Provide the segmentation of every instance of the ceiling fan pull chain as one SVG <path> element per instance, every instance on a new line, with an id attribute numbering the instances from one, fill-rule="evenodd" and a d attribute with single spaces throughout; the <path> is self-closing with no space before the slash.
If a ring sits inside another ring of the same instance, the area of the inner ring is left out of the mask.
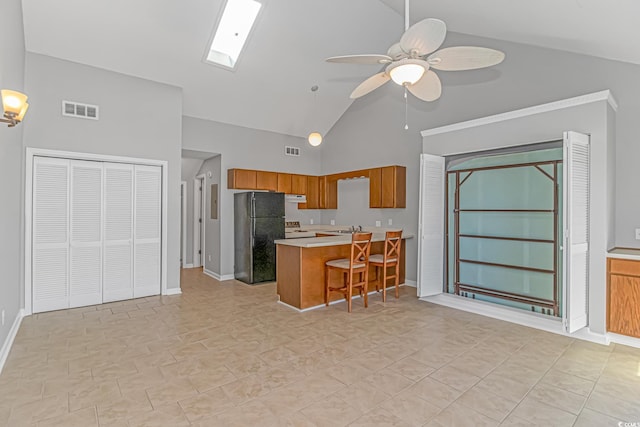
<path id="1" fill-rule="evenodd" d="M 405 84 L 404 90 L 405 108 L 405 124 L 404 129 L 407 130 L 408 130 L 408 105 L 407 88 Z"/>

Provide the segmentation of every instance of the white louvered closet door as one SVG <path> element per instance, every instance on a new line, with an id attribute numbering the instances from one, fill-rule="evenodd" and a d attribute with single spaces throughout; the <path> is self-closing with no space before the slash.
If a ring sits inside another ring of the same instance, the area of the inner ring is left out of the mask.
<path id="1" fill-rule="evenodd" d="M 33 312 L 41 312 L 69 308 L 69 282 L 68 278 L 69 252 L 69 160 L 43 157 L 34 157 L 33 166 L 32 258 L 32 298 Z"/>
<path id="2" fill-rule="evenodd" d="M 423 297 L 442 293 L 444 280 L 444 251 L 445 227 L 444 223 L 445 207 L 445 161 L 444 157 L 426 154 L 421 154 L 420 186 L 419 223 L 418 260 L 418 296 Z"/>
<path id="3" fill-rule="evenodd" d="M 133 210 L 134 166 L 129 164 L 104 163 L 104 245 L 103 268 L 103 301 L 108 302 L 133 298 Z"/>
<path id="4" fill-rule="evenodd" d="M 162 176 L 160 167 L 135 165 L 134 220 L 134 298 L 160 294 L 161 283 L 161 202 Z"/>
<path id="5" fill-rule="evenodd" d="M 98 304 L 102 303 L 102 214 L 103 164 L 99 162 L 71 160 L 70 220 L 70 248 L 69 307 L 75 307 Z"/>
<path id="6" fill-rule="evenodd" d="M 572 333 L 588 325 L 588 287 L 589 265 L 589 193 L 590 189 L 589 174 L 589 135 L 569 131 L 564 133 L 563 199 L 563 219 L 564 233 L 563 254 L 564 258 L 563 293 L 563 301 L 564 305 L 563 316 L 564 325 L 567 332 Z"/>

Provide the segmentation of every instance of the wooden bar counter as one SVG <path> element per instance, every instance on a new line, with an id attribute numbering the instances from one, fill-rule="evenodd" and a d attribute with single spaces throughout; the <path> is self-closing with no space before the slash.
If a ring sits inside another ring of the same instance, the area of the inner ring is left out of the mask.
<path id="1" fill-rule="evenodd" d="M 277 275 L 277 292 L 281 302 L 301 310 L 324 304 L 325 269 L 325 262 L 332 259 L 349 258 L 350 254 L 351 235 L 347 234 L 321 237 L 276 240 Z M 371 254 L 384 252 L 384 233 L 373 233 L 372 239 Z M 400 264 L 400 284 L 404 283 L 405 277 L 405 239 L 413 236 L 403 236 Z M 373 281 L 375 276 L 374 268 L 370 266 L 369 279 L 369 292 L 376 289 Z M 331 280 L 340 283 L 343 279 L 335 273 Z M 330 301 L 343 299 L 340 295 L 333 293 Z M 387 297 L 393 298 L 393 293 Z"/>

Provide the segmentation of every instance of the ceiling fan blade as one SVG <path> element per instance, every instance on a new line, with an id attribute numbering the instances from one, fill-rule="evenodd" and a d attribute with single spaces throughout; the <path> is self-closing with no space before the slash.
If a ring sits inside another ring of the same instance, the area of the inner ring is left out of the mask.
<path id="1" fill-rule="evenodd" d="M 352 99 L 356 99 L 365 95 L 376 89 L 384 84 L 390 80 L 390 76 L 385 72 L 381 72 L 370 77 L 363 82 L 351 93 L 350 98 Z"/>
<path id="2" fill-rule="evenodd" d="M 442 49 L 434 53 L 427 58 L 431 68 L 447 71 L 472 70 L 492 66 L 498 64 L 503 61 L 505 54 L 500 51 L 482 47 L 460 46 Z"/>
<path id="3" fill-rule="evenodd" d="M 403 51 L 410 54 L 414 51 L 416 56 L 422 56 L 433 52 L 441 46 L 446 36 L 446 24 L 441 20 L 432 18 L 428 18 L 418 22 L 405 31 L 400 40 L 400 45 Z"/>
<path id="4" fill-rule="evenodd" d="M 370 54 L 364 54 L 362 55 L 353 55 L 339 56 L 331 57 L 326 59 L 327 62 L 342 63 L 367 64 L 385 64 L 391 62 L 392 58 L 386 55 Z"/>
<path id="5" fill-rule="evenodd" d="M 428 69 L 419 81 L 412 85 L 407 86 L 408 90 L 416 97 L 424 101 L 436 101 L 441 95 L 442 88 L 440 80 L 436 73 Z"/>

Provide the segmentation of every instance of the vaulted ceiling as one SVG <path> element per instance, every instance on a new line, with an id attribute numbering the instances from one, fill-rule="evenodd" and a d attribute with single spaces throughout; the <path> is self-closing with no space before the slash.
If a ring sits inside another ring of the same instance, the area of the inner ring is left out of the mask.
<path id="1" fill-rule="evenodd" d="M 52 56 L 176 86 L 183 88 L 183 113 L 189 116 L 302 137 L 316 128 L 325 134 L 352 103 L 348 95 L 361 81 L 381 68 L 368 65 L 329 64 L 323 60 L 329 56 L 359 53 L 385 53 L 388 47 L 398 40 L 404 29 L 404 0 L 263 0 L 263 10 L 234 72 L 204 63 L 203 58 L 213 30 L 224 5 L 224 0 L 55 0 L 23 0 L 26 51 Z M 472 0 L 422 1 L 412 0 L 411 5 L 411 22 L 430 17 L 444 19 L 450 31 L 535 45 L 640 64 L 640 50 L 636 45 L 640 37 L 640 28 L 634 20 L 640 15 L 640 3 L 635 0 L 540 0 L 533 2 L 506 0 Z M 310 90 L 314 84 L 321 89 L 314 95 Z M 91 103 L 91 99 L 77 101 Z"/>

